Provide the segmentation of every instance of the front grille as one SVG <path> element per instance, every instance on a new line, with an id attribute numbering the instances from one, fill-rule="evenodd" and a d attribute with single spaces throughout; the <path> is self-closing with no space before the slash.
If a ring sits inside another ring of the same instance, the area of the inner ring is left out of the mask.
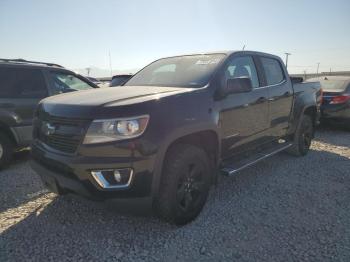
<path id="1" fill-rule="evenodd" d="M 90 121 L 89 120 L 77 119 L 65 118 L 53 116 L 39 114 L 37 118 L 34 123 L 34 137 L 36 138 L 48 146 L 54 149 L 67 153 L 72 153 L 76 152 L 77 148 L 81 142 L 85 134 L 87 128 Z"/>
<path id="2" fill-rule="evenodd" d="M 70 153 L 74 153 L 76 150 L 81 140 L 81 137 L 79 136 L 74 137 L 62 135 L 51 135 L 49 136 L 41 135 L 39 139 L 40 139 L 46 144 L 51 147 L 64 152 Z"/>

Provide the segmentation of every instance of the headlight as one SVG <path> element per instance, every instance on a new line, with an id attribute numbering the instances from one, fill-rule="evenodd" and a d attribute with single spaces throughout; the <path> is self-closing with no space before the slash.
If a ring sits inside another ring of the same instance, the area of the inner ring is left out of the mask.
<path id="1" fill-rule="evenodd" d="M 133 138 L 140 136 L 145 130 L 147 126 L 149 119 L 148 114 L 143 116 L 134 117 L 126 118 L 114 119 L 98 120 L 94 120 L 91 124 L 88 130 L 83 143 L 85 144 L 102 143 L 106 142 L 126 139 Z"/>

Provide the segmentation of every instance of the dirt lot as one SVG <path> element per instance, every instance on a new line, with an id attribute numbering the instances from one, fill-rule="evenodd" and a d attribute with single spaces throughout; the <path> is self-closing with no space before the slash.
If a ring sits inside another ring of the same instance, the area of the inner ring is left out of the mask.
<path id="1" fill-rule="evenodd" d="M 218 186 L 213 188 L 208 202 L 199 218 L 189 225 L 179 228 L 165 224 L 150 216 L 135 216 L 121 212 L 112 204 L 96 203 L 73 196 L 57 197 L 44 189 L 40 181 L 28 165 L 28 154 L 24 153 L 17 155 L 18 160 L 9 168 L 0 172 L 0 261 L 21 261 L 25 260 L 38 261 L 68 260 L 75 261 L 102 260 L 121 261 L 214 261 L 350 261 L 350 132 L 332 128 L 320 128 L 309 155 L 303 158 L 296 158 L 282 153 L 241 172 L 234 177 L 221 177 Z"/>

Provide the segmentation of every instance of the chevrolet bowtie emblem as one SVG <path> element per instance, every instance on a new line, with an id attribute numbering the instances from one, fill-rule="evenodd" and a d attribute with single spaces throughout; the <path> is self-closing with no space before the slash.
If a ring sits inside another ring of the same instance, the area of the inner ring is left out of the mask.
<path id="1" fill-rule="evenodd" d="M 54 134 L 56 130 L 56 127 L 55 126 L 50 124 L 51 123 L 45 123 L 43 127 L 43 131 L 45 135 L 49 136 Z"/>

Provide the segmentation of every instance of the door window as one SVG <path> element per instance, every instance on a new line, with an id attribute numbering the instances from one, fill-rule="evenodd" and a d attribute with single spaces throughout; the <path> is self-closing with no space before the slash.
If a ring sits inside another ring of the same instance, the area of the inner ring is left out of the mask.
<path id="1" fill-rule="evenodd" d="M 261 60 L 262 66 L 264 70 L 267 83 L 267 85 L 273 85 L 281 83 L 285 79 L 283 71 L 279 61 L 275 59 L 271 58 L 262 57 Z"/>
<path id="2" fill-rule="evenodd" d="M 241 57 L 237 57 L 232 59 L 227 66 L 225 70 L 225 83 L 229 79 L 237 78 L 242 77 L 247 77 L 251 79 L 252 84 L 253 88 L 255 88 L 259 87 L 259 82 L 255 65 L 253 60 L 252 57 L 248 56 L 245 56 Z"/>
<path id="3" fill-rule="evenodd" d="M 12 67 L 4 68 L 6 67 L 0 67 L 0 98 L 43 98 L 47 96 L 47 91 L 44 78 L 41 71 L 37 69 L 18 68 Z"/>
<path id="4" fill-rule="evenodd" d="M 79 78 L 71 74 L 69 74 L 61 72 L 51 72 L 51 74 L 52 80 L 54 84 L 54 88 L 56 93 L 63 93 L 75 91 L 91 89 L 94 88 L 93 86 Z"/>

